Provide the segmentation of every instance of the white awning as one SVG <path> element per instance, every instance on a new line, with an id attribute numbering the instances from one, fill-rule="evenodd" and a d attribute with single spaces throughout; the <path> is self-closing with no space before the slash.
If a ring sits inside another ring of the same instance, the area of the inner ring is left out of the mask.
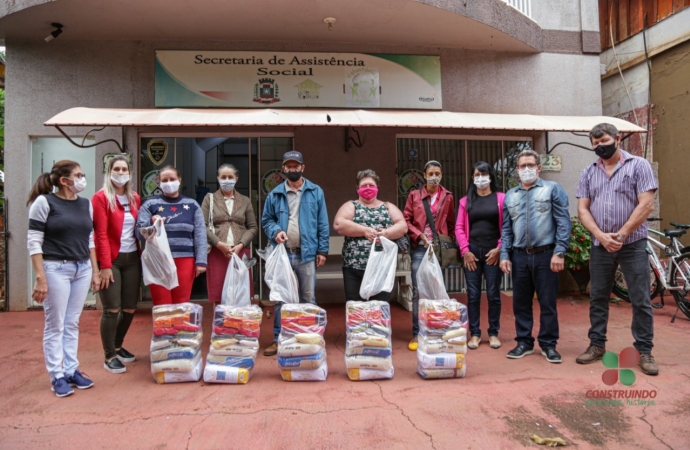
<path id="1" fill-rule="evenodd" d="M 438 111 L 344 110 L 309 109 L 135 109 L 89 108 L 78 107 L 66 110 L 45 122 L 45 126 L 76 126 L 159 127 L 235 127 L 280 126 L 383 127 L 453 129 L 570 132 L 587 132 L 598 123 L 607 122 L 613 124 L 622 132 L 645 132 L 646 130 L 622 119 L 604 116 L 550 116 L 519 114 L 491 114 Z"/>

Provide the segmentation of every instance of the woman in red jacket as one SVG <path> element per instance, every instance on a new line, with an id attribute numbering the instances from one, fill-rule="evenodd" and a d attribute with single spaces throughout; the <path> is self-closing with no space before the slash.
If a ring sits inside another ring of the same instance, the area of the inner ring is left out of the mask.
<path id="1" fill-rule="evenodd" d="M 408 226 L 408 233 L 411 244 L 411 266 L 413 289 L 413 338 L 407 348 L 412 351 L 416 351 L 418 347 L 417 337 L 419 330 L 418 312 L 419 306 L 419 294 L 417 284 L 417 272 L 428 247 L 433 242 L 433 232 L 428 222 L 424 200 L 428 200 L 437 234 L 452 235 L 455 225 L 455 208 L 453 194 L 440 184 L 442 177 L 442 168 L 439 162 L 431 160 L 424 166 L 424 173 L 426 184 L 420 189 L 414 189 L 409 193 L 403 214 Z"/>
<path id="2" fill-rule="evenodd" d="M 141 203 L 139 195 L 131 189 L 130 166 L 125 156 L 116 156 L 109 161 L 103 188 L 92 197 L 94 230 L 97 259 L 100 269 L 100 296 L 103 307 L 100 328 L 102 343 L 105 354 L 104 368 L 111 373 L 123 373 L 127 368 L 121 363 L 135 361 L 135 356 L 122 347 L 123 341 L 133 319 L 139 298 L 142 275 L 138 244 L 135 235 L 135 225 Z"/>

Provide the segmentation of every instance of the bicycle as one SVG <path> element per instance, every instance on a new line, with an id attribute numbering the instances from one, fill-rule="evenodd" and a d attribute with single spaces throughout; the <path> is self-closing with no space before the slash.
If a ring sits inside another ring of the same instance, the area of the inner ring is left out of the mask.
<path id="1" fill-rule="evenodd" d="M 687 295 L 690 290 L 690 247 L 684 247 L 679 238 L 685 234 L 690 225 L 671 222 L 675 229 L 665 229 L 663 233 L 649 229 L 650 234 L 647 239 L 647 251 L 649 255 L 651 272 L 650 298 L 654 299 L 657 295 L 661 295 L 661 301 L 657 303 L 653 302 L 652 306 L 657 309 L 665 307 L 664 296 L 665 291 L 671 291 L 678 308 L 670 321 L 674 322 L 679 309 L 690 319 L 690 300 Z M 629 302 L 628 288 L 619 266 L 615 276 L 613 291 L 619 298 Z M 668 259 L 661 262 L 655 251 L 654 247 L 660 248 Z M 671 241 L 669 245 L 664 244 L 650 235 L 667 238 Z M 659 221 L 662 219 L 652 218 L 647 221 Z"/>

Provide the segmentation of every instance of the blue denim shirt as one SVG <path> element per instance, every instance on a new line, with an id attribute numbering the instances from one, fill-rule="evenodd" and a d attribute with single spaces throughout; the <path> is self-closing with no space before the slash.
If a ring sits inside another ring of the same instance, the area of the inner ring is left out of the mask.
<path id="1" fill-rule="evenodd" d="M 564 252 L 568 249 L 571 226 L 568 197 L 565 191 L 558 183 L 540 179 L 529 189 L 523 188 L 521 184 L 506 193 L 503 211 L 504 218 L 502 232 L 501 260 L 509 260 L 511 248 L 539 247 L 555 243 L 555 248 L 553 253 Z"/>

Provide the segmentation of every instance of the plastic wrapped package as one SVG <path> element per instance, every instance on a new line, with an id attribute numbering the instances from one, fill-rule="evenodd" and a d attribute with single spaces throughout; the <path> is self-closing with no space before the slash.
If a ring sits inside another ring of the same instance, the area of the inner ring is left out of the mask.
<path id="1" fill-rule="evenodd" d="M 325 381 L 328 374 L 326 349 L 323 336 L 327 322 L 326 311 L 316 305 L 308 304 L 284 304 L 281 309 L 281 332 L 278 339 L 278 363 L 281 369 L 281 375 L 284 381 Z"/>
<path id="2" fill-rule="evenodd" d="M 202 306 L 191 303 L 183 303 L 183 304 L 155 306 L 152 311 L 153 327 L 153 335 L 150 348 L 151 371 L 157 383 L 161 384 L 183 382 L 198 381 L 203 367 L 200 349 L 203 334 L 201 326 L 202 320 Z"/>
<path id="3" fill-rule="evenodd" d="M 419 345 L 417 351 L 418 364 L 417 369 L 418 374 L 424 379 L 457 378 L 464 377 L 466 373 L 467 333 L 468 318 L 467 309 L 464 305 L 454 300 L 428 300 L 424 299 L 419 302 L 419 316 L 420 332 L 418 336 Z"/>
<path id="4" fill-rule="evenodd" d="M 203 367 L 202 360 L 200 356 L 196 360 L 196 362 L 190 371 L 184 372 L 171 371 L 157 372 L 152 372 L 155 379 L 158 384 L 164 384 L 186 382 L 195 382 L 200 379 Z"/>
<path id="5" fill-rule="evenodd" d="M 241 306 L 221 305 L 216 306 L 214 310 L 213 326 L 210 345 L 203 376 L 205 382 L 214 383 L 237 384 L 246 384 L 251 377 L 259 347 L 259 337 L 262 314 L 261 308 L 257 305 Z"/>
<path id="6" fill-rule="evenodd" d="M 347 301 L 346 306 L 346 330 L 347 336 L 346 340 L 345 361 L 349 379 L 353 381 L 381 379 L 390 379 L 394 375 L 391 337 L 392 333 L 391 322 L 390 306 L 387 302 L 379 301 Z"/>
<path id="7" fill-rule="evenodd" d="M 208 363 L 204 369 L 203 376 L 204 382 L 211 383 L 240 384 L 246 384 L 251 377 L 252 373 L 250 369 L 217 365 L 208 365 Z"/>
<path id="8" fill-rule="evenodd" d="M 309 370 L 301 370 L 281 369 L 281 375 L 284 381 L 326 381 L 328 374 L 328 367 L 326 362 L 323 362 L 318 368 Z"/>
<path id="9" fill-rule="evenodd" d="M 433 379 L 456 378 L 464 378 L 466 375 L 466 366 L 464 366 L 460 369 L 427 369 L 423 368 L 418 365 L 417 370 L 418 374 L 424 379 Z"/>

